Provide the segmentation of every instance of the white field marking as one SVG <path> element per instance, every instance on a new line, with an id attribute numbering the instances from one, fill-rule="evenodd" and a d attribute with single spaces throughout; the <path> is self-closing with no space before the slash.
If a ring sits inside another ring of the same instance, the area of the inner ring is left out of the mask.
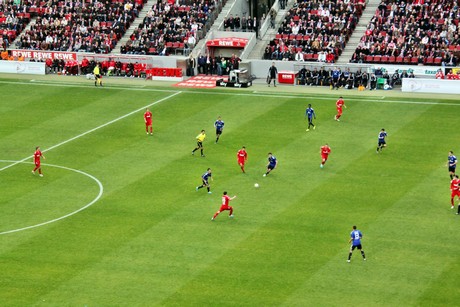
<path id="1" fill-rule="evenodd" d="M 95 131 L 105 127 L 140 111 L 157 104 L 161 102 L 171 98 L 181 93 L 181 91 L 175 93 L 149 104 L 117 118 L 87 131 L 80 134 L 48 148 L 41 152 L 46 152 L 61 146 L 75 140 Z M 34 156 L 32 155 L 20 160 L 15 162 L 0 169 L 2 171 L 14 166 L 27 160 L 32 158 Z"/>
<path id="2" fill-rule="evenodd" d="M 187 94 L 212 95 L 224 95 L 243 96 L 258 97 L 287 98 L 294 99 L 305 98 L 305 93 L 297 93 L 278 95 L 274 95 L 268 92 L 256 91 L 245 93 L 235 93 L 211 91 L 192 91 L 184 90 L 179 92 L 180 93 L 186 92 Z M 425 101 L 423 102 L 399 100 L 365 99 L 369 102 L 388 103 L 408 104 L 423 105 L 435 105 L 456 106 L 460 106 L 460 103 L 446 103 L 431 101 Z M 94 86 L 86 85 L 80 85 L 68 83 L 66 84 L 40 83 L 22 82 L 4 81 L 0 81 L 0 84 L 11 84 L 34 85 L 57 87 L 95 88 Z M 110 87 L 104 87 L 105 90 L 125 90 L 154 92 L 179 93 L 175 90 L 160 89 L 148 88 L 121 87 L 115 85 Z M 330 100 L 335 99 L 328 97 L 314 97 L 315 100 Z M 353 95 L 353 98 L 348 98 L 348 100 L 358 100 L 362 98 Z M 455 99 L 453 95 L 450 100 Z"/>
<path id="3" fill-rule="evenodd" d="M 70 83 L 66 81 L 53 81 L 53 83 L 55 83 L 59 85 L 67 85 L 76 84 L 74 83 Z M 33 80 L 33 79 L 29 81 L 35 83 L 43 83 L 48 84 L 49 82 L 50 81 L 42 80 Z M 130 85 L 130 87 L 139 88 L 143 88 L 146 86 L 144 85 Z M 111 85 L 111 87 L 115 87 L 118 85 L 114 84 L 116 85 Z M 86 85 L 85 83 L 85 87 L 88 87 L 87 83 Z M 88 81 L 92 81 L 94 80 L 90 80 Z"/>
<path id="4" fill-rule="evenodd" d="M 84 206 L 72 212 L 60 217 L 44 222 L 37 224 L 16 229 L 0 232 L 0 235 L 8 234 L 12 233 L 26 230 L 50 224 L 55 222 L 69 217 L 91 206 L 100 199 L 103 193 L 103 186 L 101 182 L 94 176 L 80 170 L 70 168 L 62 166 L 55 165 L 49 164 L 42 164 L 42 165 L 51 167 L 60 168 L 66 170 L 72 171 L 83 175 L 88 177 L 96 182 L 99 187 L 99 192 L 97 196 L 90 202 Z M 7 160 L 0 160 L 0 162 L 6 162 L 10 163 L 15 162 L 15 164 L 21 163 L 32 164 L 34 162 L 15 161 Z"/>

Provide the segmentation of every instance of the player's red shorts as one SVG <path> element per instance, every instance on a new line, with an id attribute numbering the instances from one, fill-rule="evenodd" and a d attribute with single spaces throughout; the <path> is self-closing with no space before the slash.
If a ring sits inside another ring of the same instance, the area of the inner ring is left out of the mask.
<path id="1" fill-rule="evenodd" d="M 343 112 L 343 109 L 341 108 L 337 108 L 337 112 L 340 116 Z"/>
<path id="2" fill-rule="evenodd" d="M 240 165 L 244 165 L 245 164 L 245 160 L 243 159 L 238 159 L 238 164 Z"/>
<path id="3" fill-rule="evenodd" d="M 41 161 L 35 161 L 35 165 L 36 167 L 40 167 L 41 163 Z"/>
<path id="4" fill-rule="evenodd" d="M 451 198 L 454 198 L 456 196 L 460 198 L 460 190 L 452 190 L 451 194 Z"/>
<path id="5" fill-rule="evenodd" d="M 227 205 L 221 205 L 220 209 L 218 210 L 222 212 L 223 211 L 227 210 L 231 210 L 232 208 L 231 206 Z"/>
<path id="6" fill-rule="evenodd" d="M 328 159 L 328 155 L 326 154 L 321 154 L 322 159 L 325 161 Z"/>
<path id="7" fill-rule="evenodd" d="M 152 125 L 152 121 L 146 121 L 146 126 L 151 126 Z"/>

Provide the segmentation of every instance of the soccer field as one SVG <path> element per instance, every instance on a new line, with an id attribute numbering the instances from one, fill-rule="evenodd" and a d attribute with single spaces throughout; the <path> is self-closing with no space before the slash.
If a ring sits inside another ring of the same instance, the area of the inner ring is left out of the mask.
<path id="1" fill-rule="evenodd" d="M 2 98 L 0 105 L 0 183 L 0 303 L 4 306 L 458 306 L 460 300 L 457 283 L 460 279 L 460 219 L 450 207 L 449 176 L 446 165 L 448 150 L 460 155 L 458 120 L 460 105 L 453 97 L 419 96 L 393 92 L 366 92 L 290 87 L 265 88 L 260 85 L 248 90 L 190 90 L 171 87 L 153 87 L 144 82 L 128 80 L 116 84 L 106 81 L 107 88 L 98 88 L 70 77 L 57 80 L 0 79 Z M 351 263 L 347 263 L 349 235 L 354 224 L 362 231 L 366 262 L 355 249 Z M 233 220 L 224 211 L 212 222 L 211 217 L 219 208 L 223 190 L 238 197 L 230 203 L 235 209 Z M 44 177 L 30 174 L 33 167 L 32 155 L 36 146 L 40 146 L 46 159 L 41 161 Z M 315 110 L 317 128 L 306 133 L 305 108 L 310 102 Z M 194 191 L 207 167 L 212 169 L 211 195 L 204 189 Z M 148 106 L 153 114 L 154 136 L 146 135 L 143 114 Z M 244 175 L 239 168 L 235 154 L 244 145 L 249 155 Z M 340 122 L 334 121 L 335 101 L 342 95 L 347 106 Z M 197 152 L 192 156 L 198 134 L 204 128 L 207 134 L 204 144 L 204 158 Z M 376 154 L 377 136 L 382 127 L 388 132 L 387 148 Z M 330 144 L 332 152 L 324 168 L 320 168 L 320 146 Z M 265 178 L 268 151 L 277 157 L 279 166 Z M 213 124 L 219 115 L 225 123 L 225 129 L 217 145 Z"/>

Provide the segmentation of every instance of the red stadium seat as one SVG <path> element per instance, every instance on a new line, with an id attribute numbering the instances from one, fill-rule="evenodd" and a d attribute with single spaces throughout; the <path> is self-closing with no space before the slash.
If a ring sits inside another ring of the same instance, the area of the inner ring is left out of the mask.
<path id="1" fill-rule="evenodd" d="M 407 56 L 408 57 L 404 57 L 403 62 L 403 63 L 408 64 L 410 63 L 411 59 L 411 57 Z"/>
<path id="2" fill-rule="evenodd" d="M 425 61 L 426 66 L 427 65 L 429 65 L 433 64 L 434 60 L 434 58 L 432 57 L 427 57 Z"/>
<path id="3" fill-rule="evenodd" d="M 375 57 L 374 55 L 373 62 L 376 63 L 381 63 L 382 56 L 380 55 L 376 55 Z"/>
<path id="4" fill-rule="evenodd" d="M 389 60 L 389 56 L 385 55 L 381 57 L 381 63 L 387 63 Z"/>
<path id="5" fill-rule="evenodd" d="M 402 56 L 398 56 L 396 59 L 396 63 L 403 63 L 404 59 Z"/>
<path id="6" fill-rule="evenodd" d="M 388 60 L 389 63 L 395 63 L 396 61 L 396 57 L 394 56 L 390 56 Z"/>
<path id="7" fill-rule="evenodd" d="M 440 57 L 436 57 L 434 60 L 434 64 L 439 65 L 441 64 L 442 60 L 442 58 Z"/>
<path id="8" fill-rule="evenodd" d="M 366 63 L 370 63 L 373 62 L 373 56 L 368 55 L 366 56 L 365 57 L 365 61 Z"/>

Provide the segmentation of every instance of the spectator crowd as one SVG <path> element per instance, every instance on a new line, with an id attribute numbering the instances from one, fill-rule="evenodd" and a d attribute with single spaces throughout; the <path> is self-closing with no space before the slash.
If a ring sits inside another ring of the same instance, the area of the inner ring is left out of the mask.
<path id="1" fill-rule="evenodd" d="M 264 59 L 290 61 L 294 60 L 299 61 L 315 61 L 333 63 L 341 53 L 355 28 L 365 6 L 365 0 L 297 0 L 293 8 L 289 10 L 285 19 L 280 26 L 276 38 L 269 43 L 265 48 Z"/>
<path id="2" fill-rule="evenodd" d="M 458 26 L 460 14 L 458 1 L 450 0 L 384 0 L 379 5 L 352 57 L 351 62 L 358 63 L 395 63 L 456 66 L 458 63 L 460 48 L 460 30 Z"/>
<path id="3" fill-rule="evenodd" d="M 210 27 L 220 5 L 221 2 L 217 0 L 183 0 L 179 1 L 165 0 L 160 0 L 153 5 L 140 25 L 132 34 L 127 44 L 123 45 L 120 50 L 122 54 L 136 54 L 167 55 L 174 53 L 180 50 L 183 54 L 192 49 L 205 32 L 206 27 Z"/>

